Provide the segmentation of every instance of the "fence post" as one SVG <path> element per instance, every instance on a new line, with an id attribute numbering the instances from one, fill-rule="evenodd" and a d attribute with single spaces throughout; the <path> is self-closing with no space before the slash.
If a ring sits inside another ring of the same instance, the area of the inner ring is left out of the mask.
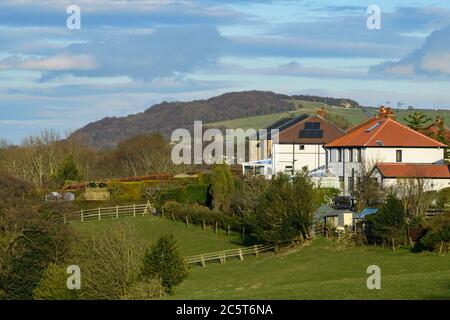
<path id="1" fill-rule="evenodd" d="M 116 205 L 116 218 L 120 217 L 119 216 L 119 206 Z"/>
<path id="2" fill-rule="evenodd" d="M 144 216 L 147 209 L 148 209 L 149 201 L 148 201 L 142 213 L 142 216 Z"/>
<path id="3" fill-rule="evenodd" d="M 255 256 L 258 257 L 258 250 L 257 245 L 254 245 L 254 248 Z"/>
<path id="4" fill-rule="evenodd" d="M 136 217 L 136 204 L 133 204 L 133 217 Z"/>
<path id="5" fill-rule="evenodd" d="M 63 215 L 64 223 L 65 225 L 67 223 L 66 214 Z"/>
<path id="6" fill-rule="evenodd" d="M 173 222 L 175 222 L 175 218 L 173 212 L 172 212 L 171 216 L 172 214 L 172 218 Z"/>
<path id="7" fill-rule="evenodd" d="M 218 224 L 216 220 L 215 225 L 215 233 L 217 237 L 218 229 Z"/>
<path id="8" fill-rule="evenodd" d="M 81 222 L 84 222 L 84 218 L 83 209 L 80 210 Z"/>
<path id="9" fill-rule="evenodd" d="M 102 208 L 98 207 L 98 220 L 101 220 L 101 209 Z"/>
<path id="10" fill-rule="evenodd" d="M 230 225 L 228 225 L 227 234 L 227 238 L 229 236 L 230 232 Z"/>
<path id="11" fill-rule="evenodd" d="M 185 217 L 187 227 L 189 230 L 189 225 L 188 216 Z"/>
<path id="12" fill-rule="evenodd" d="M 206 228 L 205 220 L 203 220 L 202 229 L 204 232 Z"/>
<path id="13" fill-rule="evenodd" d="M 243 259 L 243 257 L 242 250 L 243 249 L 239 248 L 239 255 L 241 262 Z"/>
<path id="14" fill-rule="evenodd" d="M 201 261 L 202 267 L 205 267 L 206 265 L 203 253 L 201 256 Z"/>

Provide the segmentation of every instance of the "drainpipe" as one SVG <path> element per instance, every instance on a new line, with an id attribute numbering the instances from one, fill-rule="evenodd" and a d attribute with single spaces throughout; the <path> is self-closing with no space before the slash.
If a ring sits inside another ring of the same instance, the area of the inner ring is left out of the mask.
<path id="1" fill-rule="evenodd" d="M 346 177 L 345 172 L 346 174 L 345 169 L 345 148 L 341 148 L 342 157 L 343 169 L 343 196 L 346 196 Z"/>

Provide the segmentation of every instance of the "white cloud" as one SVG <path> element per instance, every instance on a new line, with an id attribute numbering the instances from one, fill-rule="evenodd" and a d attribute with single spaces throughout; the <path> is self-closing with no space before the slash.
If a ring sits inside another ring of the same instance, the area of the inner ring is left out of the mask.
<path id="1" fill-rule="evenodd" d="M 86 54 L 74 55 L 59 54 L 50 57 L 42 58 L 29 58 L 9 57 L 0 61 L 0 70 L 18 70 L 41 71 L 59 71 L 82 70 L 94 70 L 97 66 L 95 59 L 90 55 Z"/>
<path id="2" fill-rule="evenodd" d="M 450 52 L 445 52 L 447 53 L 430 54 L 426 54 L 422 59 L 421 63 L 421 67 L 422 69 L 432 73 L 438 73 L 450 75 Z"/>
<path id="3" fill-rule="evenodd" d="M 450 73 L 450 25 L 448 27 L 432 32 L 425 42 L 423 46 L 410 53 L 402 59 L 396 62 L 390 61 L 371 67 L 368 73 L 384 76 L 390 76 L 404 78 L 419 78 L 423 77 L 448 80 Z"/>

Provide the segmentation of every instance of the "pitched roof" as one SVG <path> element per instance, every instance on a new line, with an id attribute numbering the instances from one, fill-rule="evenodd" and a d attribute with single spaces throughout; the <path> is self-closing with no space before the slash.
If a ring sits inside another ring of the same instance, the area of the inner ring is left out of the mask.
<path id="1" fill-rule="evenodd" d="M 325 145 L 325 147 L 411 147 L 445 147 L 447 146 L 396 121 L 391 118 L 385 118 L 375 117 L 355 127 L 349 129 L 346 134 Z"/>
<path id="2" fill-rule="evenodd" d="M 302 114 L 298 116 L 293 118 L 283 118 L 277 121 L 266 128 L 265 127 L 267 134 L 267 139 L 271 140 L 271 131 L 274 130 L 278 130 L 278 132 L 280 132 L 291 126 L 308 118 L 308 114 Z M 259 135 L 259 129 L 256 134 L 257 135 L 249 138 L 252 139 L 266 139 L 265 135 L 261 135 L 261 138 Z"/>
<path id="3" fill-rule="evenodd" d="M 375 167 L 379 170 L 383 177 L 388 178 L 425 178 L 446 179 L 450 179 L 450 165 L 442 164 L 423 164 L 401 163 L 377 163 Z"/>
<path id="4" fill-rule="evenodd" d="M 324 144 L 333 140 L 345 134 L 345 131 L 319 115 L 313 115 L 304 118 L 291 125 L 278 133 L 278 143 L 301 144 Z"/>

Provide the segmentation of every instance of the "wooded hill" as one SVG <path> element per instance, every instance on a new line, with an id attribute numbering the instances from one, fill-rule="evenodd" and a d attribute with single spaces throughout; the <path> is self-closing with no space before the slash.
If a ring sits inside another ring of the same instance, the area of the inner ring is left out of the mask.
<path id="1" fill-rule="evenodd" d="M 164 102 L 152 106 L 143 112 L 123 117 L 109 117 L 89 124 L 73 133 L 69 139 L 78 139 L 96 148 L 109 148 L 113 147 L 122 140 L 139 134 L 159 132 L 166 136 L 170 135 L 175 128 L 190 128 L 195 120 L 201 120 L 205 123 L 215 122 L 282 112 L 298 109 L 298 101 L 318 102 L 333 105 L 359 107 L 358 102 L 348 99 L 325 98 L 314 96 L 299 95 L 291 96 L 263 91 L 248 91 L 228 93 L 205 100 L 197 100 L 189 102 Z"/>

